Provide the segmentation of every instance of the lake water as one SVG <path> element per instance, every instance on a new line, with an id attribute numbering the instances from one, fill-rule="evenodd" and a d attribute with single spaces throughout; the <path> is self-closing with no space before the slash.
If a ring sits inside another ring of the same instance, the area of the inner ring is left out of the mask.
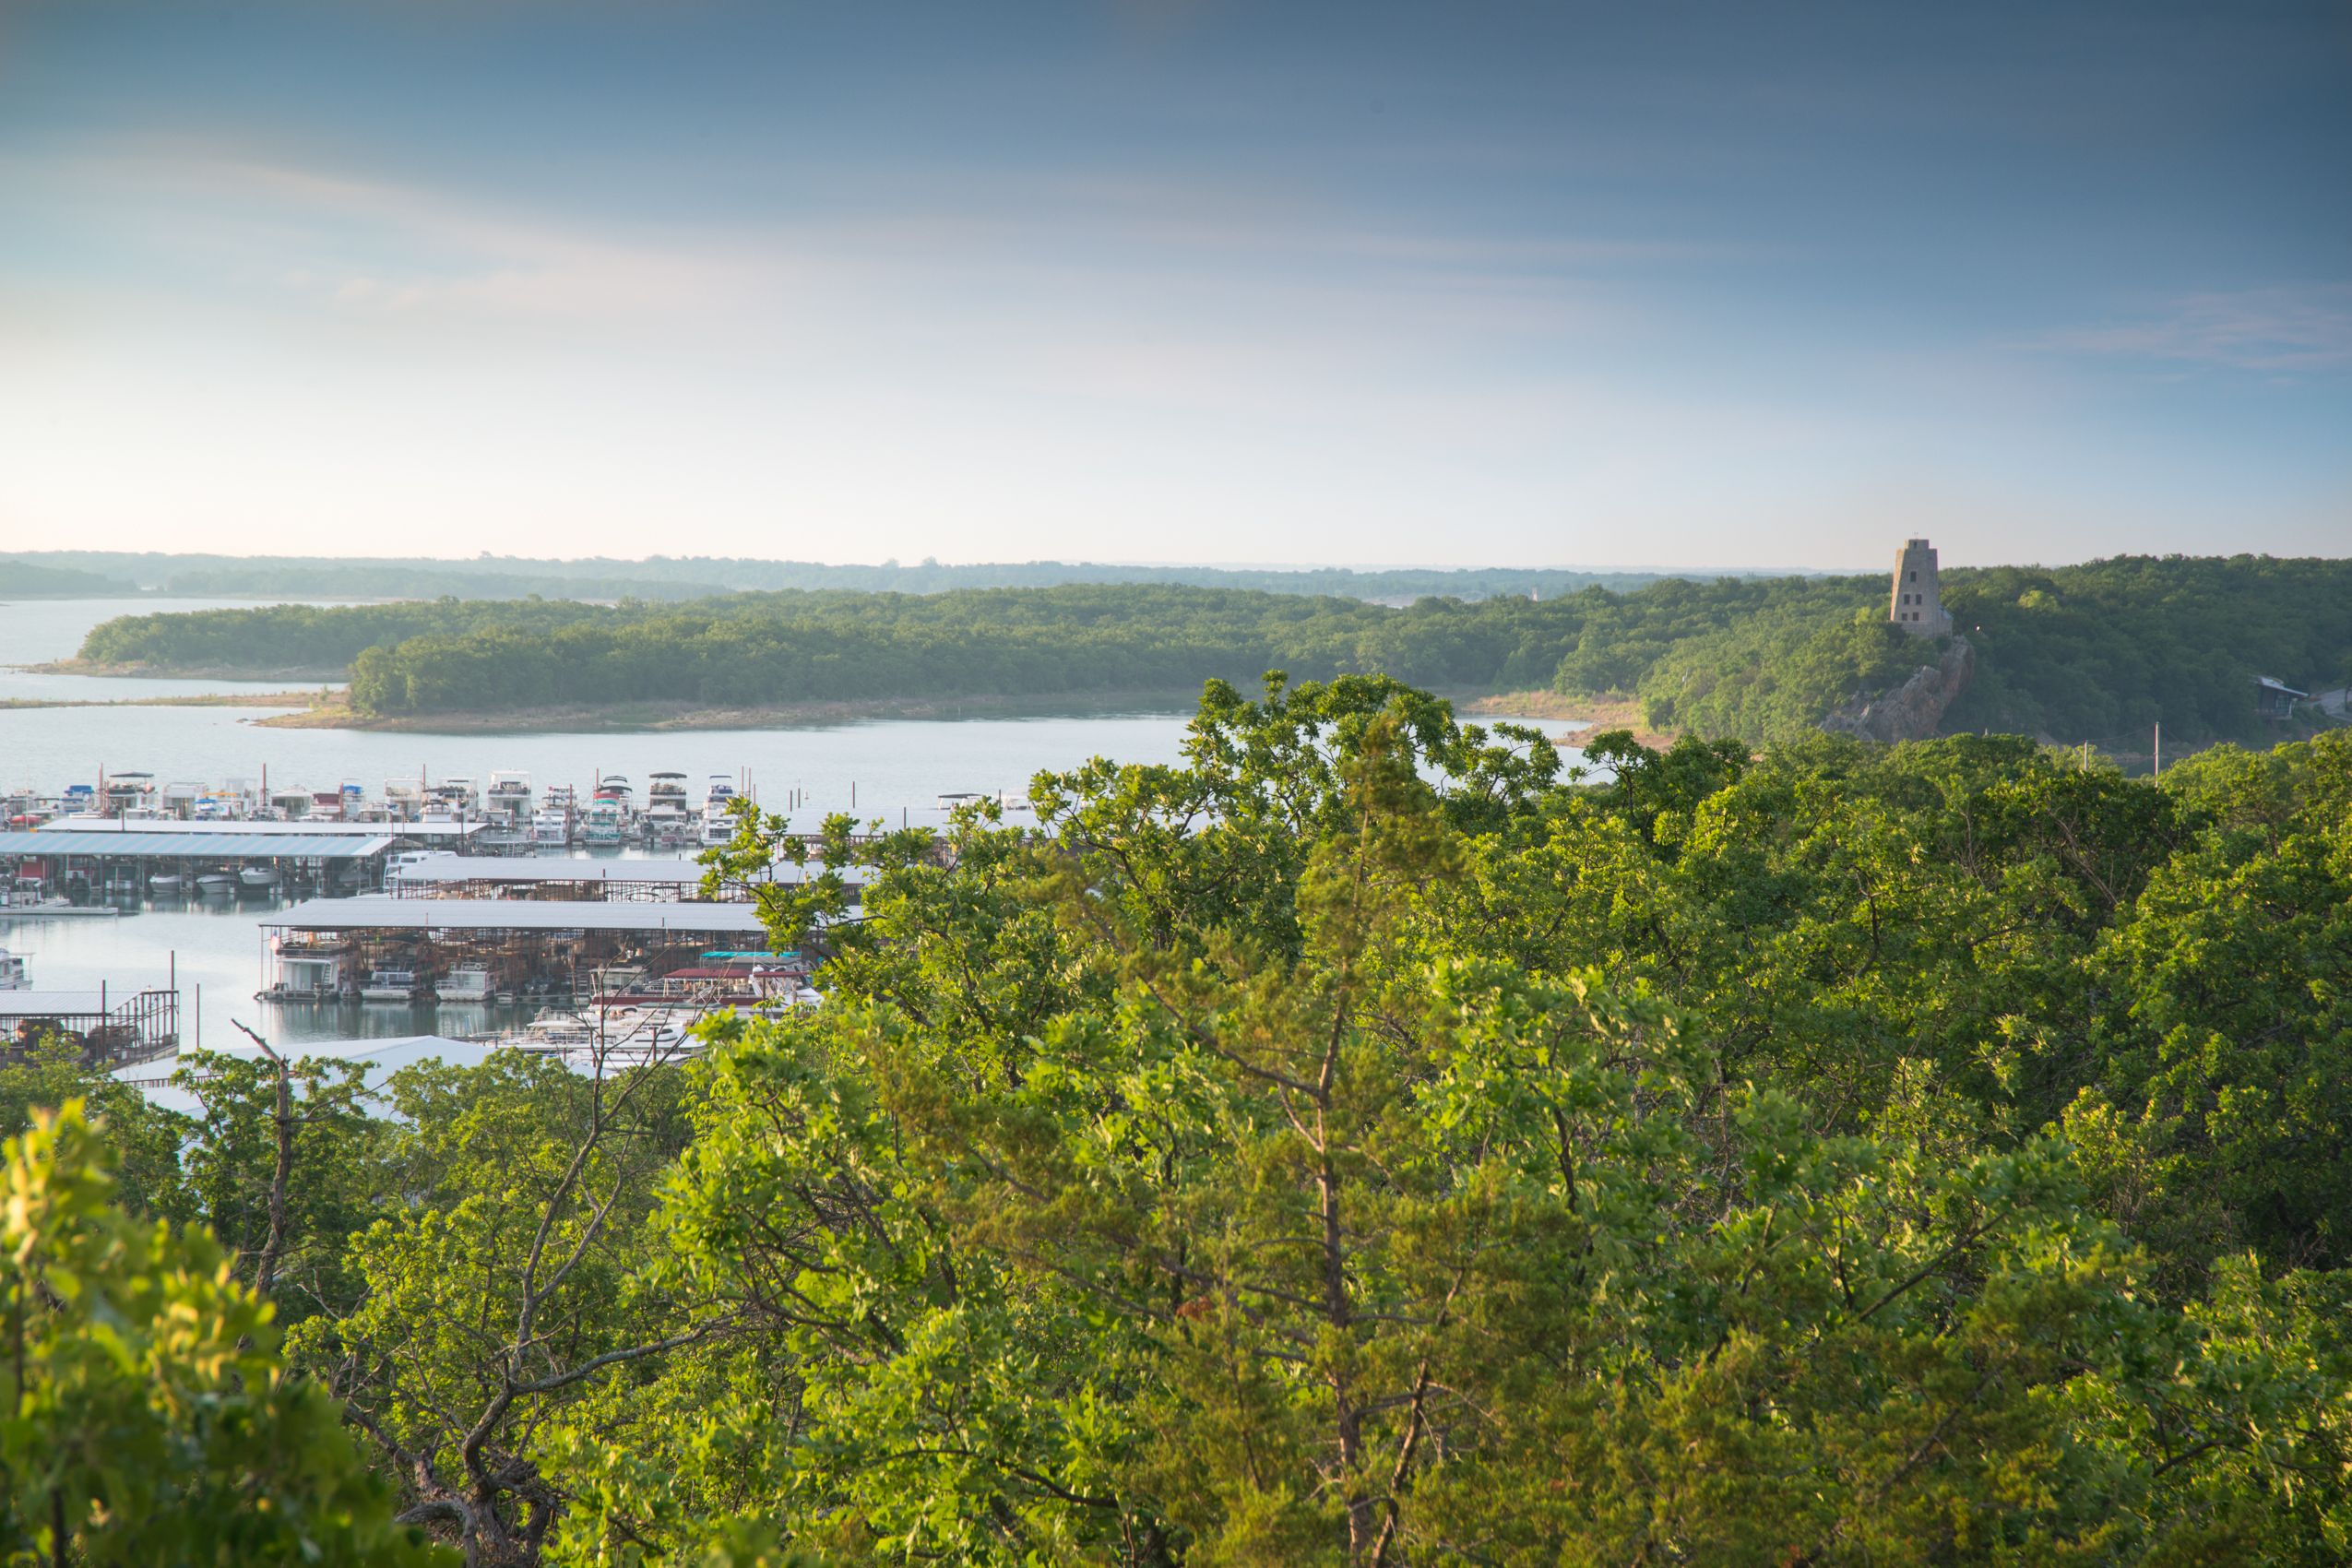
<path id="1" fill-rule="evenodd" d="M 539 733 L 445 735 L 257 728 L 251 720 L 271 710 L 238 707 L 0 709 L 0 786 L 52 791 L 109 773 L 146 770 L 160 780 L 268 779 L 272 787 L 335 788 L 348 780 L 378 795 L 386 780 L 468 777 L 483 785 L 493 769 L 527 770 L 536 789 L 564 782 L 586 793 L 597 776 L 623 775 L 643 792 L 649 771 L 681 770 L 698 801 L 706 776 L 747 777 L 761 802 L 807 826 L 839 809 L 889 819 L 951 791 L 1022 791 L 1036 771 L 1073 767 L 1097 756 L 1134 763 L 1178 762 L 1187 713 L 1093 713 L 943 719 L 884 719 L 775 729 L 592 734 Z M 147 903 L 122 918 L 0 922 L 0 944 L 28 958 L 34 985 L 46 990 L 160 986 L 175 966 L 184 998 L 183 1039 L 230 1043 L 233 1016 L 287 1041 L 430 1032 L 471 1033 L 518 1019 L 481 1007 L 273 1006 L 252 1000 L 267 979 L 261 916 L 271 906 L 243 899 L 226 908 Z M 0 604 L 0 664 L 27 664 L 71 656 L 90 625 L 125 610 L 199 609 L 232 601 L 146 600 L 128 604 L 77 600 Z M 106 698 L 239 690 L 239 683 L 53 676 L 0 670 L 0 696 Z M 201 1023 L 190 1016 L 202 987 Z"/>

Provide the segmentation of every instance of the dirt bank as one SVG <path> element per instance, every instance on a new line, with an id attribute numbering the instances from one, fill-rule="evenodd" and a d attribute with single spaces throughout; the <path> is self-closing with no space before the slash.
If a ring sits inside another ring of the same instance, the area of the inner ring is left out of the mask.
<path id="1" fill-rule="evenodd" d="M 1613 695 L 1605 698 L 1573 697 L 1550 691 L 1539 690 L 1454 699 L 1457 714 L 1467 720 L 1489 715 L 1512 715 L 1560 721 L 1563 734 L 1573 743 L 1598 732 L 1630 729 L 1639 743 L 1657 750 L 1672 746 L 1677 736 L 1650 729 L 1644 720 L 1639 702 L 1631 696 Z"/>

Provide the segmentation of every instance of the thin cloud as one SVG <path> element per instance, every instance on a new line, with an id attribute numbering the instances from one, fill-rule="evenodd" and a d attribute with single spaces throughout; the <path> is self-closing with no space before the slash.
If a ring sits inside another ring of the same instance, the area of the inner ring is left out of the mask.
<path id="1" fill-rule="evenodd" d="M 2352 366 L 2352 283 L 2296 290 L 2277 289 L 2195 294 L 2176 300 L 2160 312 L 2136 321 L 2073 329 L 2051 335 L 2043 346 L 2075 352 L 2275 374 L 2320 372 Z"/>

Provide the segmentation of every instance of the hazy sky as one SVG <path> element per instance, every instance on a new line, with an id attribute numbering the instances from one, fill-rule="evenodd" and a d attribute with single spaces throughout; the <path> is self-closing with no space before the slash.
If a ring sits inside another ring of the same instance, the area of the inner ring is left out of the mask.
<path id="1" fill-rule="evenodd" d="M 1023 3 L 158 4 L 55 3 L 0 6 L 0 545 L 345 553 L 741 553 L 794 558 L 1870 565 L 1924 531 L 1955 562 L 2075 559 L 2123 550 L 2352 553 L 2352 7 L 2345 5 L 1671 5 Z"/>

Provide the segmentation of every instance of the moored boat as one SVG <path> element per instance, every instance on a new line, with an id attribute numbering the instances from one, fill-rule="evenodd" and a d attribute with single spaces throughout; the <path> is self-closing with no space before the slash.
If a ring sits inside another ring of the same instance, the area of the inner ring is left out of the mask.
<path id="1" fill-rule="evenodd" d="M 438 999 L 445 1002 L 478 1002 L 487 1000 L 491 993 L 490 970 L 480 967 L 460 967 L 448 969 L 434 982 L 434 989 Z"/>
<path id="2" fill-rule="evenodd" d="M 0 991 L 30 989 L 30 984 L 27 964 L 24 958 L 0 947 Z"/>
<path id="3" fill-rule="evenodd" d="M 372 1002 L 410 1002 L 415 999 L 418 989 L 418 978 L 414 970 L 381 968 L 371 972 L 359 988 L 362 1000 Z"/>
<path id="4" fill-rule="evenodd" d="M 710 776 L 701 816 L 700 841 L 707 846 L 723 845 L 732 840 L 736 828 L 735 803 L 737 795 L 731 781 L 723 776 Z"/>

